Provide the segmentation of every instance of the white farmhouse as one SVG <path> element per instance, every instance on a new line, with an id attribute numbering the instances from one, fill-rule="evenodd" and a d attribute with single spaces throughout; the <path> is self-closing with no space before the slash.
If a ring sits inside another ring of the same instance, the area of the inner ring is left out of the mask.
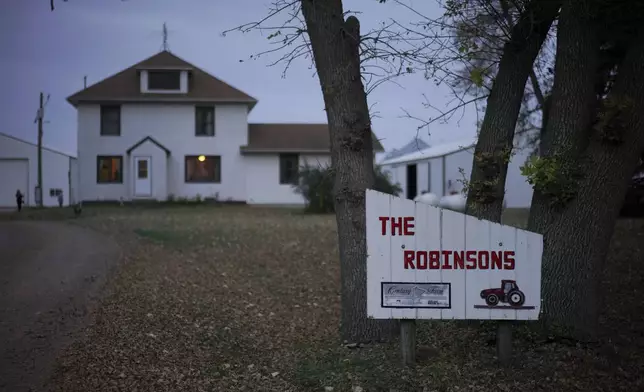
<path id="1" fill-rule="evenodd" d="M 463 190 L 462 179 L 469 180 L 473 162 L 473 154 L 477 139 L 468 139 L 434 146 L 398 157 L 381 161 L 379 165 L 387 172 L 393 182 L 400 184 L 403 190 L 402 196 L 411 199 L 425 191 L 433 193 L 439 196 L 443 196 Z M 521 147 L 520 138 L 516 138 L 513 155 L 508 166 L 505 199 L 508 208 L 530 208 L 533 190 L 519 169 L 530 155 L 530 149 Z"/>
<path id="2" fill-rule="evenodd" d="M 291 184 L 296 180 L 298 167 L 306 163 L 314 165 L 330 163 L 330 144 L 327 124 L 249 124 L 247 118 L 257 100 L 167 51 L 163 51 L 68 97 L 68 101 L 78 110 L 78 198 L 84 201 L 100 201 L 149 199 L 162 201 L 171 198 L 209 198 L 253 204 L 303 204 L 303 198 L 294 192 Z M 374 151 L 383 151 L 382 147 L 374 136 Z"/>
<path id="3" fill-rule="evenodd" d="M 24 205 L 31 207 L 37 206 L 36 193 L 38 182 L 38 149 L 36 145 L 0 132 L 0 208 L 16 207 L 15 191 L 20 190 L 24 197 Z M 72 192 L 71 174 L 72 168 L 75 164 L 76 158 L 43 146 L 42 156 L 43 206 L 58 206 L 58 195 L 63 194 L 63 205 L 69 205 Z"/>

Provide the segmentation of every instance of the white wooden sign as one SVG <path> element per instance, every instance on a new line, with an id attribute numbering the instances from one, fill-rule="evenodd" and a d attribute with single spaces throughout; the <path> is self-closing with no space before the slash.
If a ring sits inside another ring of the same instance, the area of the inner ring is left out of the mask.
<path id="1" fill-rule="evenodd" d="M 367 189 L 366 198 L 367 249 L 367 316 L 379 319 L 451 319 L 538 320 L 541 304 L 541 263 L 543 240 L 539 234 L 479 219 L 460 213 Z"/>

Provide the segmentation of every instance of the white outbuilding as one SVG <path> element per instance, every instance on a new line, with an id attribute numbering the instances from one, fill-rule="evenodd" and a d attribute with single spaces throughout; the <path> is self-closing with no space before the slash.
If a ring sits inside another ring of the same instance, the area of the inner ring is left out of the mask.
<path id="1" fill-rule="evenodd" d="M 36 190 L 38 182 L 38 150 L 37 145 L 0 132 L 0 208 L 16 206 L 15 191 L 20 190 L 24 196 L 24 206 L 37 206 L 36 199 Z M 69 205 L 72 192 L 72 182 L 73 178 L 72 171 L 75 171 L 76 161 L 75 157 L 48 148 L 42 147 L 42 156 L 43 206 L 59 206 L 58 193 L 63 195 L 63 205 Z"/>
<path id="2" fill-rule="evenodd" d="M 433 146 L 390 159 L 381 161 L 380 165 L 394 183 L 398 183 L 404 191 L 401 196 L 411 199 L 424 192 L 430 192 L 440 197 L 463 190 L 463 179 L 469 180 L 473 162 L 473 154 L 477 139 L 469 139 Z M 520 168 L 526 161 L 530 155 L 530 149 L 520 147 L 516 142 L 511 160 L 508 167 L 505 198 L 507 208 L 530 208 L 533 190 L 520 171 Z"/>

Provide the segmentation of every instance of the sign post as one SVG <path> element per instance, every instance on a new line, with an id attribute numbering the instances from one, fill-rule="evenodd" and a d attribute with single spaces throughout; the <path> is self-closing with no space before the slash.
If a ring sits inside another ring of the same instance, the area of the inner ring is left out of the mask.
<path id="1" fill-rule="evenodd" d="M 401 319 L 401 331 L 403 363 L 411 366 L 415 361 L 415 320 L 456 319 L 499 320 L 538 320 L 541 304 L 541 260 L 544 239 L 539 234 L 484 220 L 456 212 L 370 190 L 366 190 L 367 254 L 367 312 L 369 317 L 380 319 Z M 510 325 L 504 322 L 497 340 L 500 362 L 510 361 Z"/>

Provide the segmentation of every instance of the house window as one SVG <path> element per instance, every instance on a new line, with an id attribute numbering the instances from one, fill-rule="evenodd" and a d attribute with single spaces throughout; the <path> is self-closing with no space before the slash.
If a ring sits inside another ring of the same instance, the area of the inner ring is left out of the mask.
<path id="1" fill-rule="evenodd" d="M 185 183 L 221 183 L 221 161 L 220 156 L 209 156 L 202 155 L 198 156 L 185 156 Z"/>
<path id="2" fill-rule="evenodd" d="M 279 158 L 280 160 L 280 184 L 296 184 L 298 180 L 298 176 L 299 158 L 298 154 L 280 154 Z"/>
<path id="3" fill-rule="evenodd" d="M 215 132 L 214 125 L 214 107 L 201 107 L 197 106 L 195 110 L 195 122 L 196 126 L 195 135 L 198 136 L 214 136 Z"/>
<path id="4" fill-rule="evenodd" d="M 103 136 L 120 136 L 121 130 L 121 113 L 120 106 L 101 106 L 101 123 L 100 134 Z"/>
<path id="5" fill-rule="evenodd" d="M 137 178 L 140 179 L 147 179 L 148 177 L 148 160 L 146 159 L 142 159 L 137 161 Z"/>
<path id="6" fill-rule="evenodd" d="M 122 183 L 122 156 L 97 156 L 97 183 Z"/>
<path id="7" fill-rule="evenodd" d="M 180 71 L 148 71 L 148 90 L 180 90 L 181 86 L 180 77 L 181 74 Z"/>

